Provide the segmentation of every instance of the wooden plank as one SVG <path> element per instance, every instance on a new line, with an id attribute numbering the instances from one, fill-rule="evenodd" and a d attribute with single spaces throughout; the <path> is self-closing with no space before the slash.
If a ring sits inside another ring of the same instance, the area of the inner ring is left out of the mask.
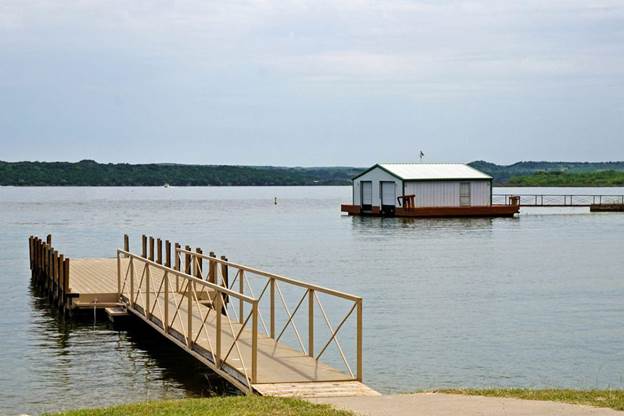
<path id="1" fill-rule="evenodd" d="M 261 384 L 254 384 L 254 390 L 259 394 L 265 396 L 288 397 L 310 398 L 327 397 L 343 397 L 366 396 L 378 396 L 381 394 L 362 383 L 355 381 L 347 381 L 343 382 L 323 382 L 301 383 L 283 383 Z"/>

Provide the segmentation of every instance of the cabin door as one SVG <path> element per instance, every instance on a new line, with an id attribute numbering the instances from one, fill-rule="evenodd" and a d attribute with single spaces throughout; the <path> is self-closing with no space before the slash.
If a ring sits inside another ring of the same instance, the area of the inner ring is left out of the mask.
<path id="1" fill-rule="evenodd" d="M 361 206 L 363 210 L 372 210 L 372 181 L 361 181 Z"/>
<path id="2" fill-rule="evenodd" d="M 460 206 L 471 206 L 471 183 L 469 182 L 461 182 L 460 185 Z"/>
<path id="3" fill-rule="evenodd" d="M 380 188 L 382 212 L 383 214 L 392 215 L 394 214 L 396 203 L 396 183 L 389 181 L 381 181 L 380 184 L 381 190 Z"/>

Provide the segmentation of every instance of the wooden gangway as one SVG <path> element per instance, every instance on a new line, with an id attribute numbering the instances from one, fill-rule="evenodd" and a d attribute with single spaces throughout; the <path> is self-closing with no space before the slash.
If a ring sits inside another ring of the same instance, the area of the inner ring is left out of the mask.
<path id="1" fill-rule="evenodd" d="M 492 199 L 493 203 L 510 204 L 516 201 L 520 207 L 589 207 L 591 211 L 624 211 L 624 195 L 600 194 L 493 194 Z"/>
<path id="2" fill-rule="evenodd" d="M 124 236 L 124 249 L 118 249 L 115 258 L 97 259 L 66 259 L 53 248 L 50 235 L 45 241 L 36 237 L 29 238 L 33 279 L 48 289 L 52 300 L 68 312 L 75 312 L 82 309 L 105 309 L 112 315 L 119 316 L 126 312 L 140 319 L 160 334 L 203 363 L 243 392 L 267 395 L 310 397 L 373 395 L 380 394 L 362 383 L 362 345 L 363 301 L 360 297 L 232 262 L 225 258 L 175 243 L 161 240 L 143 236 L 141 254 L 130 252 L 128 236 Z M 324 307 L 326 301 L 344 304 L 338 317 L 333 319 L 330 309 Z M 353 328 L 348 347 L 338 339 L 349 325 Z M 327 360 L 330 349 L 336 356 Z"/>

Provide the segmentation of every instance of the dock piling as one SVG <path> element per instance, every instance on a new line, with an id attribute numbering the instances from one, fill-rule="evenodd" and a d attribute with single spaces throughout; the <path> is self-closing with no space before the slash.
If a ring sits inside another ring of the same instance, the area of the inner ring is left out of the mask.
<path id="1" fill-rule="evenodd" d="M 169 240 L 166 240 L 165 243 L 165 266 L 170 268 L 172 266 L 171 263 L 171 244 Z"/>
<path id="2" fill-rule="evenodd" d="M 155 256 L 154 255 L 154 239 L 151 235 L 149 238 L 149 255 L 148 259 L 152 261 L 154 261 Z"/>
<path id="3" fill-rule="evenodd" d="M 64 309 L 66 300 L 66 296 L 69 278 L 69 259 L 57 250 L 51 245 L 52 239 L 51 234 L 47 234 L 45 241 L 37 236 L 29 236 L 29 251 L 31 274 L 31 278 L 34 284 L 47 295 L 50 303 Z"/>
<path id="4" fill-rule="evenodd" d="M 202 273 L 203 263 L 201 255 L 203 252 L 201 248 L 196 248 L 195 252 L 197 253 L 197 256 L 194 256 L 193 267 L 193 275 L 198 278 L 202 280 Z"/>
<path id="5" fill-rule="evenodd" d="M 146 235 L 143 234 L 142 237 L 142 246 L 141 257 L 146 258 L 147 258 L 147 239 Z"/>
<path id="6" fill-rule="evenodd" d="M 190 275 L 191 273 L 191 253 L 190 255 L 191 247 L 188 245 L 185 246 L 185 251 L 186 251 L 184 256 L 185 260 L 185 271 L 184 269 L 185 274 Z"/>
<path id="7" fill-rule="evenodd" d="M 216 262 L 211 259 L 216 257 L 215 253 L 211 250 L 209 253 L 210 260 L 209 258 L 209 264 L 208 281 L 213 284 L 216 283 L 216 275 L 215 277 L 216 269 Z"/>

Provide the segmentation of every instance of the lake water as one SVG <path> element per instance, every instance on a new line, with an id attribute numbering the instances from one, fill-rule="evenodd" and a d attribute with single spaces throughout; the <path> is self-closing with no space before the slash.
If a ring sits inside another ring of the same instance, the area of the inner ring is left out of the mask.
<path id="1" fill-rule="evenodd" d="M 229 256 L 230 260 L 364 296 L 365 383 L 385 393 L 448 386 L 499 386 L 599 388 L 624 388 L 624 213 L 590 214 L 586 209 L 526 209 L 515 219 L 385 219 L 340 216 L 339 203 L 350 201 L 350 187 L 281 188 L 4 188 L 0 190 L 0 414 L 16 414 L 153 399 L 220 394 L 231 392 L 200 365 L 141 326 L 119 327 L 88 317 L 75 321 L 62 320 L 30 286 L 27 239 L 29 235 L 53 233 L 55 246 L 71 257 L 112 257 L 127 232 L 135 247 L 142 232 L 178 241 Z M 550 190 L 525 188 L 521 192 L 607 193 L 624 194 L 624 188 Z"/>

